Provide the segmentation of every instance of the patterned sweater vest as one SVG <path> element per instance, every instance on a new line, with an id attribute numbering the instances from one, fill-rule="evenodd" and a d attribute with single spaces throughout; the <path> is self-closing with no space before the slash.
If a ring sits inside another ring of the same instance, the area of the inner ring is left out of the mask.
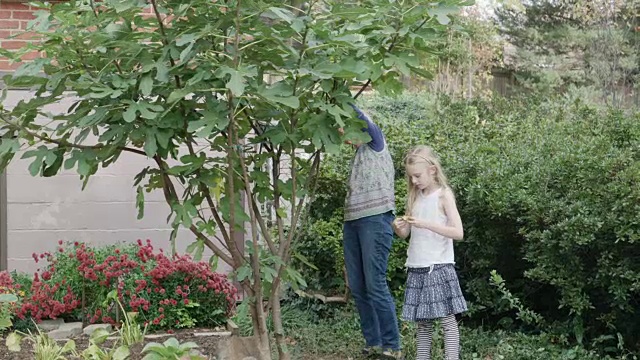
<path id="1" fill-rule="evenodd" d="M 370 216 L 381 214 L 395 210 L 394 177 L 394 165 L 386 143 L 383 150 L 379 152 L 375 151 L 366 145 L 359 146 L 351 163 L 351 169 L 345 206 L 345 221 L 351 221 Z"/>

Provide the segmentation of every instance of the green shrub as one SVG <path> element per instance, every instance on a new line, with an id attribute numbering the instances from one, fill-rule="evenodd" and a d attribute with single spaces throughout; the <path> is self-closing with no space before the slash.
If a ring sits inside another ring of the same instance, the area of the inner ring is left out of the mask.
<path id="1" fill-rule="evenodd" d="M 313 311 L 308 308 L 313 305 L 300 302 L 283 306 L 283 318 L 290 319 L 286 323 L 293 344 L 292 351 L 293 358 L 308 359 L 319 359 L 324 358 L 337 359 L 360 358 L 361 347 L 364 343 L 356 310 L 351 306 L 334 307 L 329 316 L 318 318 L 313 315 Z M 460 328 L 461 344 L 461 360 L 484 360 L 491 359 L 524 360 L 614 360 L 609 356 L 603 356 L 578 346 L 569 346 L 565 337 L 548 334 L 529 335 L 517 332 L 511 332 L 500 330 L 487 330 L 480 327 L 470 327 L 462 324 Z M 403 323 L 401 327 L 402 346 L 407 360 L 415 359 L 416 351 L 416 330 L 413 324 Z M 444 346 L 442 327 L 436 326 L 434 333 L 434 345 L 432 349 L 432 360 L 444 360 Z M 620 360 L 633 360 L 632 355 L 614 358 Z"/>
<path id="2" fill-rule="evenodd" d="M 455 193 L 465 228 L 465 240 L 456 245 L 456 259 L 462 284 L 471 306 L 471 318 L 490 324 L 510 324 L 500 319 L 515 318 L 516 314 L 509 303 L 489 284 L 489 273 L 494 270 L 501 274 L 510 292 L 557 329 L 569 331 L 574 341 L 593 340 L 603 333 L 616 335 L 602 346 L 617 346 L 618 334 L 630 346 L 638 345 L 640 324 L 633 316 L 640 308 L 635 300 L 640 294 L 640 224 L 637 220 L 640 206 L 640 115 L 539 97 L 504 100 L 453 102 L 446 98 L 436 99 L 424 94 L 409 94 L 396 99 L 369 97 L 363 105 L 381 125 L 387 136 L 397 169 L 398 211 L 402 214 L 404 183 L 402 157 L 409 147 L 421 143 L 431 144 L 440 156 Z M 335 187 L 346 182 L 343 159 L 338 166 L 333 158 L 328 158 L 323 165 L 323 175 L 332 171 L 344 176 L 326 188 L 324 203 L 341 205 L 344 197 Z M 405 242 L 397 241 L 390 261 L 389 276 L 395 295 L 401 296 Z M 334 257 L 342 253 L 335 247 L 325 247 L 323 242 L 341 238 L 338 221 L 327 239 L 310 236 L 304 238 L 306 249 L 315 248 L 317 258 Z M 339 213 L 317 208 L 311 222 L 326 221 Z M 322 250 L 331 248 L 331 253 L 322 255 Z M 327 271 L 320 265 L 319 274 Z"/>

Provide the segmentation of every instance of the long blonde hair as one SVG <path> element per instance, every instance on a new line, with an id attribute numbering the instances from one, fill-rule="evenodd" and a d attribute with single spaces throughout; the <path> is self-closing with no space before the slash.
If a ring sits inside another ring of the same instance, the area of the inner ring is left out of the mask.
<path id="1" fill-rule="evenodd" d="M 449 183 L 440 163 L 439 159 L 434 152 L 431 147 L 424 145 L 418 145 L 410 150 L 405 157 L 404 161 L 405 165 L 405 170 L 410 165 L 424 163 L 428 166 L 430 165 L 435 167 L 436 171 L 435 176 L 435 180 L 438 185 L 444 189 L 449 189 Z M 420 190 L 416 186 L 412 184 L 409 174 L 406 171 L 406 177 L 408 190 L 407 195 L 407 202 L 405 210 L 405 214 L 408 216 L 412 216 L 413 207 L 418 197 Z"/>

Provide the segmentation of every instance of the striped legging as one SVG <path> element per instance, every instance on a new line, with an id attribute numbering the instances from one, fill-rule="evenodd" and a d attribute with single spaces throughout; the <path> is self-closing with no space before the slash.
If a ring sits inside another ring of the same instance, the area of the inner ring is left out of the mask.
<path id="1" fill-rule="evenodd" d="M 444 331 L 445 353 L 445 360 L 459 360 L 459 349 L 460 343 L 458 325 L 454 314 L 440 319 Z M 431 351 L 433 324 L 432 321 L 418 322 L 417 335 L 417 355 L 416 360 L 431 360 Z"/>

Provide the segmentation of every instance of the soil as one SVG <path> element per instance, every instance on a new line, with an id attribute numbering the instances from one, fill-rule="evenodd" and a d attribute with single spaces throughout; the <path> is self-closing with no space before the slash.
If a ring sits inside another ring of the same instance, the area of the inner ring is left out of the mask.
<path id="1" fill-rule="evenodd" d="M 225 337 L 211 335 L 203 336 L 195 336 L 194 333 L 209 332 L 215 331 L 211 329 L 191 329 L 189 330 L 177 331 L 172 334 L 152 334 L 150 337 L 161 336 L 157 338 L 145 338 L 144 344 L 138 344 L 130 347 L 130 353 L 129 360 L 139 360 L 143 359 L 142 349 L 146 344 L 151 342 L 162 343 L 172 337 L 178 339 L 181 344 L 185 342 L 195 342 L 198 346 L 197 350 L 208 359 L 216 359 L 215 355 L 217 351 L 220 341 Z M 34 359 L 32 343 L 27 340 L 22 341 L 20 352 L 10 352 L 6 346 L 6 335 L 0 338 L 0 360 L 25 360 Z M 75 343 L 77 352 L 80 353 L 89 346 L 89 337 L 84 335 L 72 339 Z M 114 340 L 108 340 L 103 344 L 102 348 L 110 348 L 114 345 Z M 67 356 L 67 359 L 72 360 L 82 359 L 79 357 Z M 68 340 L 62 340 L 58 342 L 62 346 Z"/>

